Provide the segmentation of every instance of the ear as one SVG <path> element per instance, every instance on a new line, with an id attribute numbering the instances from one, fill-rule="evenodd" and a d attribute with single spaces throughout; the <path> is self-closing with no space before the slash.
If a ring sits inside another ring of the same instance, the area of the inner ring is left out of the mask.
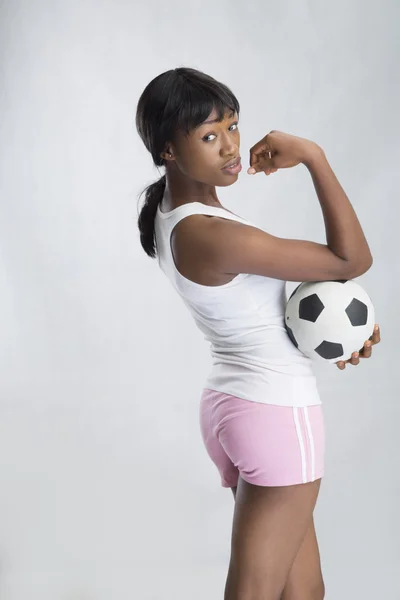
<path id="1" fill-rule="evenodd" d="M 160 156 L 165 160 L 172 160 L 173 158 L 173 156 L 171 152 L 167 149 L 167 150 L 161 153 Z"/>

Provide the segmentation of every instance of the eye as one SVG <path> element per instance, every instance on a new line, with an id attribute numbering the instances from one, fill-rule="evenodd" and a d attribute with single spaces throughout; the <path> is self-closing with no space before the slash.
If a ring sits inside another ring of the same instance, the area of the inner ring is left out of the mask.
<path id="1" fill-rule="evenodd" d="M 203 137 L 202 139 L 206 142 L 210 141 L 211 140 L 206 139 L 213 135 L 216 135 L 214 134 L 208 134 L 208 135 Z M 230 127 L 236 126 L 237 128 L 238 124 L 238 121 L 234 123 L 232 123 Z"/>

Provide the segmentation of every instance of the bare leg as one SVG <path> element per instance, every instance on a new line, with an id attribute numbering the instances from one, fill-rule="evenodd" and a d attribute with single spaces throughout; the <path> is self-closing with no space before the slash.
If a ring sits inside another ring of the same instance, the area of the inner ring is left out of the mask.
<path id="1" fill-rule="evenodd" d="M 325 588 L 321 566 L 319 548 L 315 529 L 314 518 L 304 539 L 290 571 L 283 592 L 281 596 L 281 600 L 323 600 L 325 593 Z M 237 488 L 232 486 L 232 492 L 235 500 Z"/>
<path id="2" fill-rule="evenodd" d="M 280 600 L 295 559 L 311 525 L 313 512 L 319 491 L 321 480 L 309 483 L 290 486 L 274 487 L 254 486 L 239 477 L 233 521 L 231 548 L 231 557 L 225 591 L 224 600 Z"/>
<path id="3" fill-rule="evenodd" d="M 325 589 L 321 566 L 319 549 L 315 531 L 314 520 L 313 521 L 305 537 L 293 564 L 284 588 L 281 598 L 281 600 L 322 600 L 325 596 Z"/>

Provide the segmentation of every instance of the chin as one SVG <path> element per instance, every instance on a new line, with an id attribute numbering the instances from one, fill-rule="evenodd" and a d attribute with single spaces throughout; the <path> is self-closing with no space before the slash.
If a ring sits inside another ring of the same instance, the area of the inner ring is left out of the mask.
<path id="1" fill-rule="evenodd" d="M 220 182 L 222 183 L 216 184 L 220 187 L 227 187 L 232 185 L 237 182 L 238 178 L 239 178 L 239 174 L 238 174 L 227 177 L 223 177 L 225 178 Z"/>

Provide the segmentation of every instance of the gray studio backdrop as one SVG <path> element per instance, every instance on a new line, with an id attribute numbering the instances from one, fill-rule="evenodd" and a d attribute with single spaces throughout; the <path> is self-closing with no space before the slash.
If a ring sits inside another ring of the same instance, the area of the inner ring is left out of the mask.
<path id="1" fill-rule="evenodd" d="M 398 3 L 361 1 L 213 2 L 168 2 L 8 0 L 1 2 L 0 141 L 0 600 L 222 600 L 228 564 L 233 501 L 203 447 L 198 422 L 199 393 L 211 365 L 208 346 L 161 270 L 141 249 L 136 223 L 138 193 L 160 175 L 136 133 L 134 122 L 137 99 L 148 82 L 161 72 L 183 65 L 201 69 L 230 86 L 241 102 L 241 154 L 247 167 L 249 147 L 274 128 L 319 142 L 358 213 L 374 256 L 373 268 L 358 280 L 371 295 L 382 332 L 382 343 L 357 367 L 316 366 L 325 412 L 327 435 L 326 471 L 315 514 L 328 600 L 399 598 L 399 389 L 398 251 L 399 75 Z M 248 176 L 245 167 L 234 186 L 218 189 L 222 204 L 275 235 L 326 242 L 322 214 L 308 171 L 302 165 L 270 176 Z M 298 283 L 287 283 L 288 295 Z"/>

